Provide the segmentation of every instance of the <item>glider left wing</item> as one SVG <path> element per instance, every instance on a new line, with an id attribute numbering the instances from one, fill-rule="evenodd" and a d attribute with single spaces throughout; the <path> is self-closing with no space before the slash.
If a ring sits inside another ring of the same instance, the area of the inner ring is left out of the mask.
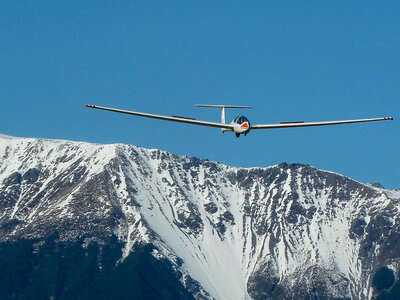
<path id="1" fill-rule="evenodd" d="M 256 129 L 269 129 L 288 128 L 299 127 L 322 126 L 330 125 L 347 124 L 352 123 L 371 122 L 376 121 L 393 120 L 393 117 L 383 117 L 379 118 L 362 119 L 348 120 L 333 121 L 311 122 L 284 122 L 277 124 L 265 124 L 251 125 L 251 130 Z"/>

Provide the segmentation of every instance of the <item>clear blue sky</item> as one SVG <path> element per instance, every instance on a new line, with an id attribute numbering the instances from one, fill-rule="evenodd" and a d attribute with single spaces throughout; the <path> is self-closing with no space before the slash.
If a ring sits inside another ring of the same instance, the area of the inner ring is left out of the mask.
<path id="1" fill-rule="evenodd" d="M 149 148 L 158 148 L 178 154 L 210 159 L 234 166 L 267 166 L 285 162 L 310 164 L 323 169 L 338 172 L 363 182 L 381 182 L 386 188 L 400 188 L 400 16 L 400 1 L 107 1 L 100 4 L 96 1 L 1 1 L 0 9 L 0 133 L 17 136 L 67 139 L 100 143 L 127 143 Z M 253 131 L 246 137 L 235 138 L 233 134 L 222 134 L 218 129 L 185 125 L 88 109 L 83 107 L 85 103 L 170 115 L 181 115 L 219 122 L 219 110 L 194 108 L 195 103 L 252 105 L 252 110 L 228 111 L 227 120 L 244 113 L 253 123 L 268 123 L 284 121 L 313 121 L 388 116 L 394 116 L 396 121 L 314 128 Z"/>

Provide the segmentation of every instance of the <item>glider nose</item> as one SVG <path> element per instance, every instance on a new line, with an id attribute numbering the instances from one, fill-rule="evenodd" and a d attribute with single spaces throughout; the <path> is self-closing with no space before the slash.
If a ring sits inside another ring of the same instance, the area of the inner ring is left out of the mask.
<path id="1" fill-rule="evenodd" d="M 233 131 L 238 134 L 247 134 L 250 130 L 250 123 L 247 121 L 244 122 L 235 124 L 234 125 Z"/>

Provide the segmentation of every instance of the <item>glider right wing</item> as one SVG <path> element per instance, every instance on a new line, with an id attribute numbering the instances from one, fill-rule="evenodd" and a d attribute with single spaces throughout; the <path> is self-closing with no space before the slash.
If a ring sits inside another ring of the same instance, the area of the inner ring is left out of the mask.
<path id="1" fill-rule="evenodd" d="M 198 120 L 191 118 L 175 116 L 167 116 L 147 113 L 131 111 L 118 109 L 99 106 L 91 105 L 87 104 L 85 107 L 93 108 L 103 110 L 133 115 L 150 118 L 158 119 L 175 122 L 205 126 L 221 128 L 231 130 L 233 130 L 233 125 L 229 124 L 213 122 Z"/>

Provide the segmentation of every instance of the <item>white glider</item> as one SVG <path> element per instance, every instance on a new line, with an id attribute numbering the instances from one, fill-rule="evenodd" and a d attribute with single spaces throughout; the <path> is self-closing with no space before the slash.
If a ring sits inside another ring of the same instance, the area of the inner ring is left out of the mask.
<path id="1" fill-rule="evenodd" d="M 225 108 L 250 108 L 250 106 L 220 105 L 194 105 L 198 107 L 202 107 L 221 108 L 221 123 L 199 120 L 192 118 L 177 116 L 169 116 L 138 112 L 111 108 L 87 104 L 86 107 L 109 111 L 133 115 L 170 121 L 190 124 L 213 127 L 221 128 L 222 132 L 231 131 L 235 133 L 237 138 L 242 134 L 247 135 L 251 130 L 260 129 L 271 129 L 288 128 L 299 127 L 320 126 L 344 124 L 355 123 L 379 121 L 389 120 L 393 120 L 393 117 L 387 117 L 363 119 L 314 122 L 305 122 L 301 121 L 295 122 L 283 122 L 276 124 L 261 124 L 251 125 L 249 120 L 243 116 L 237 116 L 229 125 L 225 121 Z"/>

